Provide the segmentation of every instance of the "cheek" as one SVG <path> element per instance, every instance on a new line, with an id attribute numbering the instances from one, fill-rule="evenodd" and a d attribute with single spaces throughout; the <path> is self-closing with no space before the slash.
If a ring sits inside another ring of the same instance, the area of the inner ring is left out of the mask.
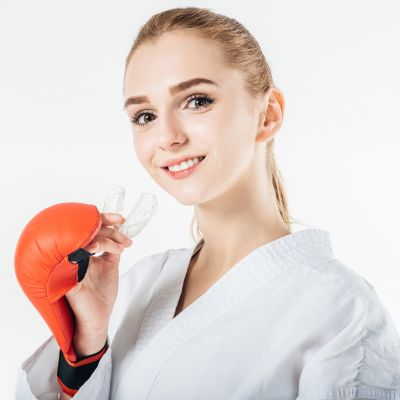
<path id="1" fill-rule="evenodd" d="M 134 150 L 137 158 L 142 165 L 146 168 L 148 168 L 150 163 L 152 162 L 152 145 L 149 140 L 145 140 L 147 139 L 138 135 L 134 135 L 134 141 L 133 139 L 134 146 Z"/>
<path id="2" fill-rule="evenodd" d="M 215 151 L 218 152 L 217 156 L 234 165 L 237 159 L 236 163 L 243 158 L 248 158 L 248 154 L 252 147 L 250 129 L 247 117 L 239 112 L 230 112 L 216 119 L 214 124 L 215 138 Z"/>

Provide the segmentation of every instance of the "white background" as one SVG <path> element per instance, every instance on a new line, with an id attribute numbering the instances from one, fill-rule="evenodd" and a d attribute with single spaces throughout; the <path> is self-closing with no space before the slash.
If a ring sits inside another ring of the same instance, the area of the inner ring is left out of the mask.
<path id="1" fill-rule="evenodd" d="M 399 330 L 400 320 L 399 206 L 400 202 L 399 119 L 400 92 L 399 5 L 398 1 L 269 1 L 251 2 L 213 1 L 191 2 L 169 1 L 159 2 L 109 1 L 0 1 L 0 157 L 2 221 L 0 225 L 2 264 L 0 271 L 1 341 L 1 398 L 13 398 L 17 368 L 50 334 L 48 327 L 24 295 L 14 275 L 13 257 L 17 240 L 25 224 L 39 211 L 53 204 L 69 201 L 90 203 L 102 208 L 104 198 L 114 186 L 123 185 L 127 190 L 125 213 L 129 212 L 142 191 L 155 192 L 159 201 L 158 213 L 121 258 L 121 273 L 147 254 L 192 245 L 189 228 L 194 208 L 181 205 L 154 183 L 135 157 L 128 118 L 122 110 L 122 83 L 125 59 L 137 31 L 152 14 L 168 8 L 193 5 L 209 8 L 237 19 L 246 26 L 259 42 L 271 67 L 275 83 L 283 92 L 286 100 L 285 121 L 276 139 L 276 158 L 286 184 L 291 215 L 304 223 L 330 231 L 335 256 L 371 282 Z"/>

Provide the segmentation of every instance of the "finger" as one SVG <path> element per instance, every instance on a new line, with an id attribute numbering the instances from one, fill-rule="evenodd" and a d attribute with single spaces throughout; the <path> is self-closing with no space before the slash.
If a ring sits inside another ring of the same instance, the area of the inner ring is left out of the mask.
<path id="1" fill-rule="evenodd" d="M 121 254 L 124 250 L 124 245 L 117 243 L 110 239 L 105 237 L 96 237 L 96 239 L 92 241 L 89 245 L 84 248 L 87 251 L 91 253 L 107 252 L 115 254 Z"/>
<path id="2" fill-rule="evenodd" d="M 93 241 L 95 241 L 97 237 L 107 237 L 121 244 L 130 246 L 132 244 L 132 240 L 127 236 L 123 233 L 116 229 L 107 227 L 102 227 L 97 234 Z"/>
<path id="3" fill-rule="evenodd" d="M 121 214 L 113 213 L 103 213 L 101 214 L 102 218 L 102 226 L 109 226 L 122 224 L 125 220 L 125 219 Z"/>
<path id="4" fill-rule="evenodd" d="M 142 194 L 124 223 L 120 226 L 120 230 L 125 234 L 131 238 L 137 235 L 147 224 L 152 218 L 154 216 L 158 206 L 157 199 L 155 195 L 151 193 L 142 193 Z"/>

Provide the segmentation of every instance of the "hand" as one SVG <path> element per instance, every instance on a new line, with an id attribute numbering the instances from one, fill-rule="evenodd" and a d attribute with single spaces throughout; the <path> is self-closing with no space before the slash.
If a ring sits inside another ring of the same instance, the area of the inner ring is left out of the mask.
<path id="1" fill-rule="evenodd" d="M 125 222 L 124 219 L 120 214 L 108 213 L 102 213 L 102 225 L 98 233 L 88 245 L 84 249 L 91 253 L 103 252 L 102 256 L 90 256 L 88 268 L 84 277 L 78 284 L 66 293 L 66 297 L 70 305 L 75 316 L 77 325 L 81 331 L 83 330 L 97 332 L 107 332 L 108 323 L 117 294 L 118 290 L 119 274 L 119 264 L 121 255 L 125 248 L 131 246 L 132 240 L 112 226 Z"/>

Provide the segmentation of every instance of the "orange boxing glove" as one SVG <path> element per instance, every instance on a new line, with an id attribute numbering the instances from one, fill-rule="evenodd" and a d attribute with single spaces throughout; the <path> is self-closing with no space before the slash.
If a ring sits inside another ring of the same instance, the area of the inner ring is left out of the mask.
<path id="1" fill-rule="evenodd" d="M 75 317 L 65 295 L 72 288 L 84 278 L 89 264 L 89 257 L 96 253 L 88 253 L 83 247 L 87 246 L 97 234 L 102 224 L 101 214 L 95 205 L 71 202 L 57 204 L 44 209 L 32 218 L 23 230 L 16 247 L 14 261 L 16 277 L 25 294 L 44 319 L 52 332 L 61 350 L 70 361 L 74 362 L 78 359 L 72 344 L 75 327 Z"/>

